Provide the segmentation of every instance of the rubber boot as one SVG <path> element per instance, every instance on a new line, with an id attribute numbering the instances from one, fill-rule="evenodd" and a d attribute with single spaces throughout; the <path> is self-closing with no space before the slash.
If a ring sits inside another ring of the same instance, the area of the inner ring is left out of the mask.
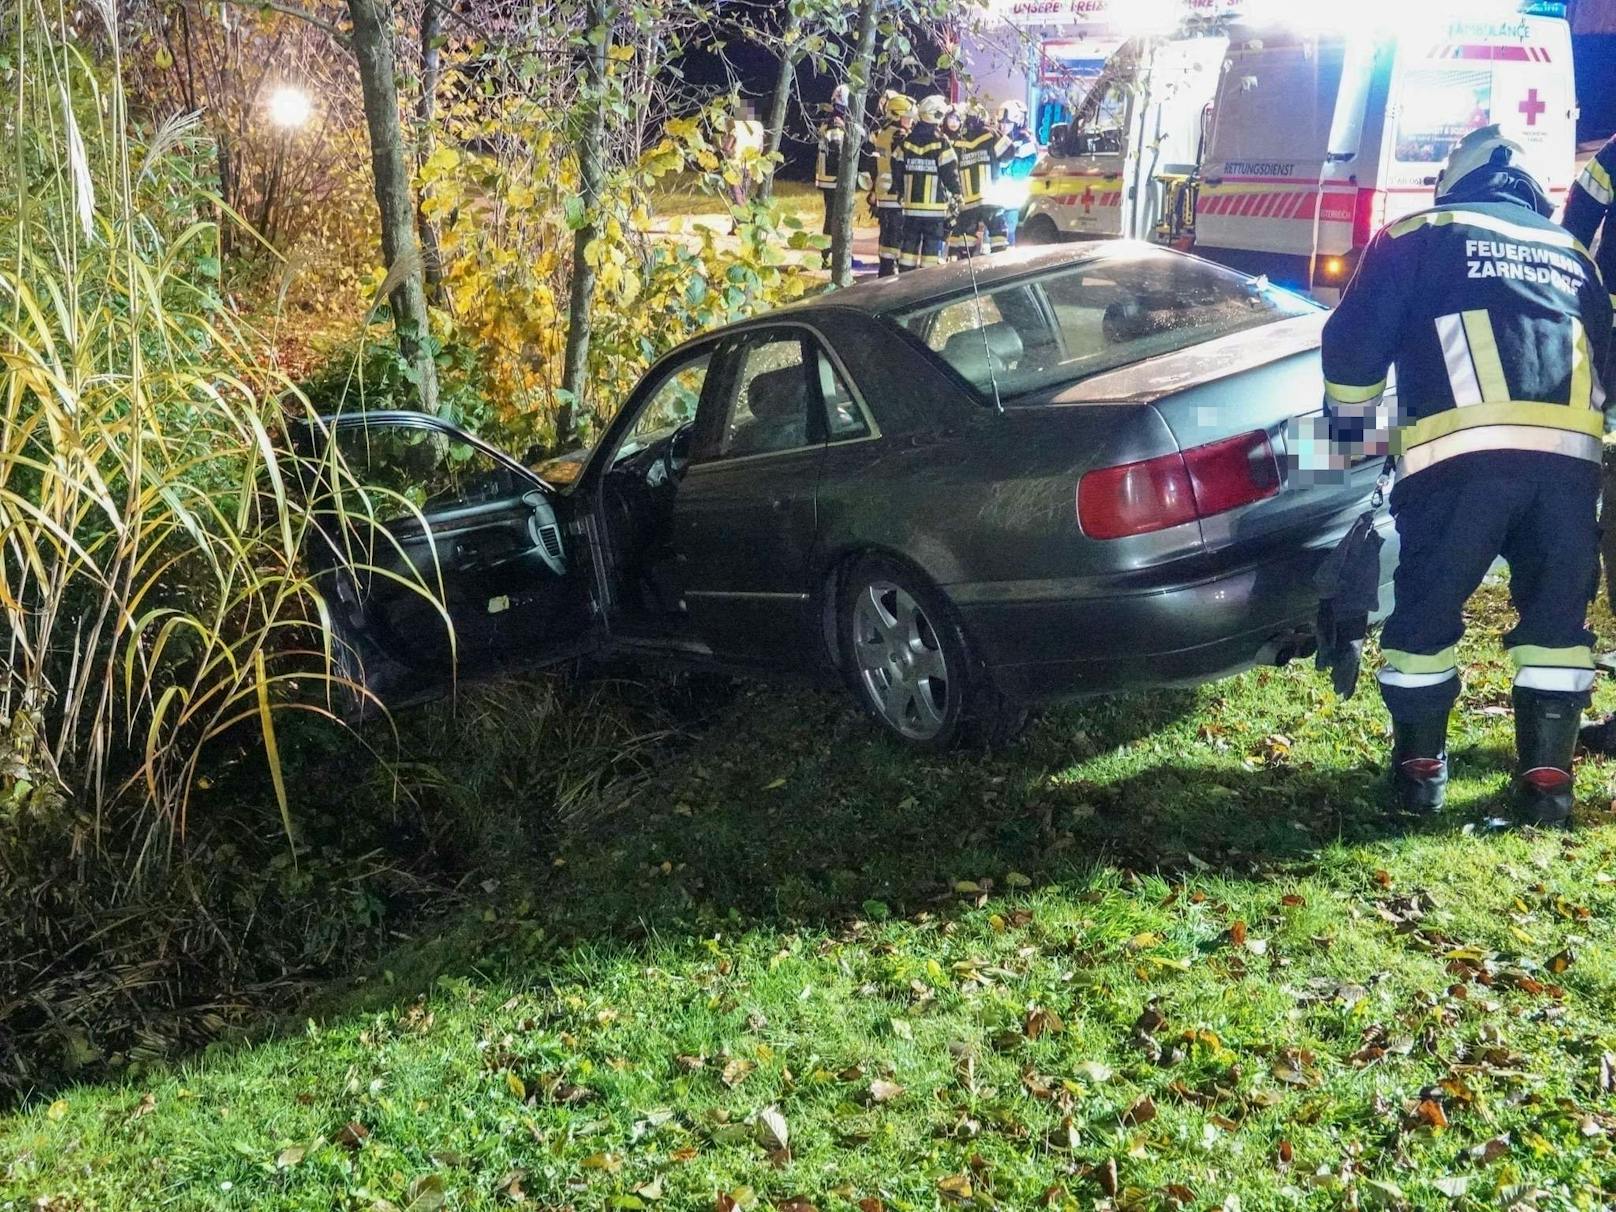
<path id="1" fill-rule="evenodd" d="M 1405 720 L 1393 719 L 1392 781 L 1399 812 L 1412 815 L 1429 815 L 1440 811 L 1444 807 L 1448 773 L 1446 749 L 1447 713 Z"/>
<path id="2" fill-rule="evenodd" d="M 1583 711 L 1591 699 L 1587 692 L 1547 691 L 1516 687 L 1513 694 L 1518 758 L 1515 797 L 1517 816 L 1521 822 L 1549 828 L 1569 828 L 1574 802 L 1572 763 Z"/>

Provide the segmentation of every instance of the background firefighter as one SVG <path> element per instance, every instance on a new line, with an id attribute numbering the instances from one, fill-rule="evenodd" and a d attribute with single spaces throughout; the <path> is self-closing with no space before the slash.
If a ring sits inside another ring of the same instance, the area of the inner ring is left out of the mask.
<path id="1" fill-rule="evenodd" d="M 961 193 L 956 154 L 940 127 L 949 108 L 941 95 L 930 95 L 918 104 L 916 125 L 898 144 L 891 161 L 894 189 L 901 201 L 903 220 L 903 241 L 899 267 L 905 270 L 943 263 L 951 202 Z"/>

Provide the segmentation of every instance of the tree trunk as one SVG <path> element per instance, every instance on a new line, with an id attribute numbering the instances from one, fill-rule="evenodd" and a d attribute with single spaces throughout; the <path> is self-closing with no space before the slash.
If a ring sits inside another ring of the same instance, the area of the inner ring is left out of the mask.
<path id="1" fill-rule="evenodd" d="M 388 0 L 347 0 L 353 26 L 352 47 L 358 66 L 372 159 L 374 190 L 380 215 L 382 252 L 390 272 L 401 271 L 402 279 L 389 296 L 401 352 L 415 369 L 421 411 L 436 412 L 438 394 L 436 369 L 431 346 L 428 313 L 415 230 L 407 157 L 399 113 L 399 99 L 396 81 L 391 4 Z"/>
<path id="2" fill-rule="evenodd" d="M 441 73 L 441 37 L 444 24 L 443 0 L 424 0 L 421 24 L 421 72 L 420 91 L 416 107 L 419 153 L 423 159 L 430 153 L 436 93 Z M 442 263 L 436 230 L 424 214 L 425 197 L 417 200 L 416 221 L 417 231 L 422 251 L 424 278 L 429 297 L 439 302 L 442 279 Z"/>
<path id="3" fill-rule="evenodd" d="M 849 119 L 839 164 L 832 214 L 832 281 L 839 286 L 852 285 L 851 260 L 854 210 L 861 153 L 867 139 L 866 110 L 874 64 L 878 0 L 860 0 L 855 47 L 849 67 Z"/>
<path id="4" fill-rule="evenodd" d="M 587 0 L 586 11 L 588 53 L 580 102 L 584 119 L 577 146 L 578 150 L 583 218 L 575 232 L 562 386 L 566 396 L 556 414 L 556 439 L 559 450 L 569 449 L 576 443 L 586 381 L 591 333 L 591 307 L 597 275 L 586 256 L 599 231 L 599 209 L 604 177 L 606 72 L 611 31 L 607 0 Z"/>
<path id="5" fill-rule="evenodd" d="M 782 53 L 765 136 L 764 153 L 769 157 L 781 150 L 790 95 L 794 86 L 797 59 L 796 44 L 800 39 L 802 28 L 802 17 L 793 11 L 788 14 L 787 24 L 782 36 Z M 771 165 L 767 170 L 761 185 L 760 196 L 766 203 L 772 195 L 775 166 Z"/>

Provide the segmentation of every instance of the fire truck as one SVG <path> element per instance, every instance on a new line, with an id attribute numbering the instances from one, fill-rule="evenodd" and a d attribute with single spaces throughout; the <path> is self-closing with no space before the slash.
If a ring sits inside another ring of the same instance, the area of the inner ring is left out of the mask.
<path id="1" fill-rule="evenodd" d="M 1332 300 L 1349 278 L 1361 251 L 1379 226 L 1429 205 L 1437 174 L 1453 144 L 1468 131 L 1495 121 L 1525 148 L 1531 167 L 1558 203 L 1567 195 L 1574 172 L 1576 108 L 1570 34 L 1562 3 L 1461 0 L 1430 6 L 1402 2 L 1396 19 L 1378 25 L 1363 11 L 1391 0 L 1359 0 L 1350 30 L 1308 25 L 1306 0 L 1291 0 L 1289 14 L 1276 18 L 1267 4 L 1249 0 L 1241 11 L 1123 40 L 1085 88 L 1069 120 L 1050 127 L 1046 155 L 1034 171 L 1020 229 L 1022 241 L 1127 237 L 1162 241 Z"/>

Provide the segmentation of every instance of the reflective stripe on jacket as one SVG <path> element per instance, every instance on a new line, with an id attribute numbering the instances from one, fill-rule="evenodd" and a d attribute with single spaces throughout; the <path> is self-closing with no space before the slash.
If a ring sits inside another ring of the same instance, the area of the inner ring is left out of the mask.
<path id="1" fill-rule="evenodd" d="M 1572 188 L 1563 220 L 1565 226 L 1586 248 L 1594 248 L 1596 235 L 1603 225 L 1604 235 L 1595 258 L 1609 293 L 1616 298 L 1616 137 L 1612 137 L 1587 164 Z"/>
<path id="2" fill-rule="evenodd" d="M 918 124 L 895 148 L 892 160 L 893 186 L 906 216 L 923 217 L 941 217 L 947 214 L 950 195 L 959 196 L 960 184 L 956 153 L 934 124 Z"/>
<path id="3" fill-rule="evenodd" d="M 1536 451 L 1598 461 L 1605 424 L 1603 383 L 1611 345 L 1611 301 L 1583 244 L 1516 196 L 1505 169 L 1493 190 L 1467 189 L 1461 197 L 1388 226 L 1372 240 L 1339 306 L 1326 323 L 1321 351 L 1331 436 L 1349 443 L 1386 429 L 1404 478 L 1455 456 L 1483 452 Z M 1388 416 L 1383 399 L 1392 366 L 1396 367 L 1397 415 Z"/>

